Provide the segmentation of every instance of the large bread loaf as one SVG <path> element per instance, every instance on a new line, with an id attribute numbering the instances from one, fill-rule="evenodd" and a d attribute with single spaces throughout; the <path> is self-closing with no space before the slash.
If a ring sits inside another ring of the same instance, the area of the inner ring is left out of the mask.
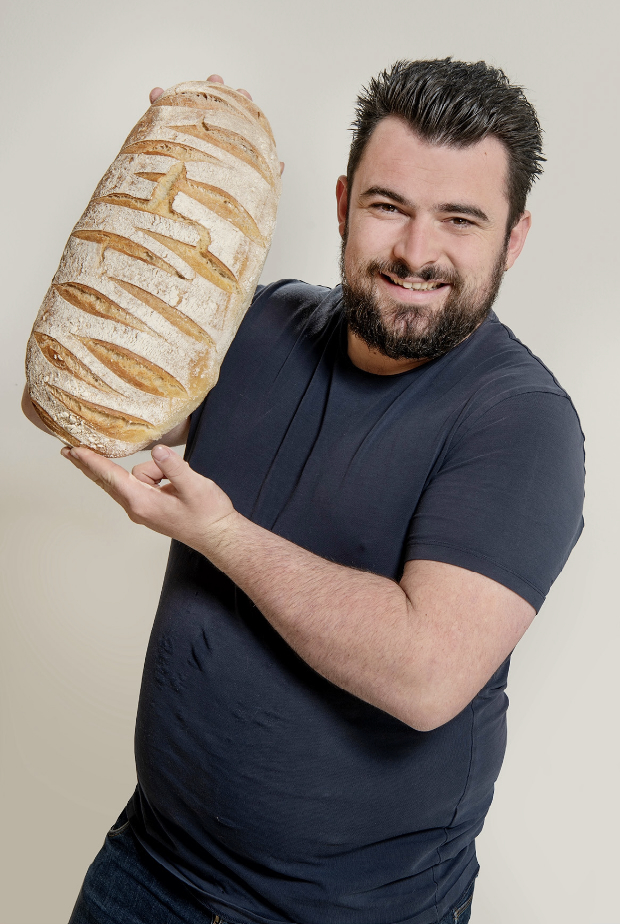
<path id="1" fill-rule="evenodd" d="M 188 82 L 169 89 L 153 104 L 131 133 L 71 234 L 55 277 L 38 314 L 28 346 L 26 365 L 31 400 L 43 421 L 64 443 L 86 445 L 110 457 L 129 455 L 162 436 L 187 417 L 216 382 L 221 362 L 249 305 L 265 260 L 274 228 L 280 188 L 279 162 L 269 124 L 260 109 L 243 95 L 218 83 Z"/>

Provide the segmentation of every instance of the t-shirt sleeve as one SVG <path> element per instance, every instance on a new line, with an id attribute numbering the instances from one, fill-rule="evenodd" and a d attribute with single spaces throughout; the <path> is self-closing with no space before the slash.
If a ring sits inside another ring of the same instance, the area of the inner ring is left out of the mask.
<path id="1" fill-rule="evenodd" d="M 483 574 L 513 590 L 538 610 L 581 533 L 583 524 L 584 472 L 583 436 L 576 413 L 568 397 L 555 393 L 535 392 L 510 396 L 465 421 L 457 430 L 446 454 L 427 484 L 412 520 L 405 550 L 405 560 L 426 559 L 448 563 Z"/>

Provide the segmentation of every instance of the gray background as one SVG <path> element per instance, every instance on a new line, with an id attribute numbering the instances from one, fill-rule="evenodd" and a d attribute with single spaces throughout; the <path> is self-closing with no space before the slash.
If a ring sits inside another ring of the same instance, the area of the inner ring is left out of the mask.
<path id="1" fill-rule="evenodd" d="M 2 454 L 1 671 L 2 924 L 65 924 L 86 867 L 134 787 L 132 734 L 142 663 L 166 558 L 168 541 L 131 524 L 117 507 L 59 457 L 60 443 L 36 431 L 18 412 L 26 339 L 70 231 L 126 135 L 147 107 L 149 89 L 220 72 L 231 85 L 249 88 L 270 119 L 286 169 L 277 235 L 262 279 L 288 276 L 326 284 L 336 283 L 338 247 L 334 199 L 335 179 L 344 170 L 354 98 L 361 83 L 399 57 L 453 57 L 494 62 L 528 90 L 546 131 L 547 169 L 530 201 L 535 221 L 524 252 L 506 279 L 497 310 L 503 320 L 550 366 L 576 401 L 588 439 L 587 532 L 513 659 L 508 751 L 493 807 L 478 843 L 481 865 L 472 924 L 617 924 L 618 745 L 617 686 L 617 393 L 615 363 L 618 348 L 617 15 L 611 2 L 537 2 L 356 0 L 195 2 L 40 0 L 5 6 L 0 33 L 2 81 L 2 394 L 5 440 Z"/>

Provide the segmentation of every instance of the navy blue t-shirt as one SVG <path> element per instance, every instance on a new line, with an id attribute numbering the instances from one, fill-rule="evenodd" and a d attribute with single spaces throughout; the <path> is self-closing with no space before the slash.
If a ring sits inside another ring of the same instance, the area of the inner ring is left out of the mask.
<path id="1" fill-rule="evenodd" d="M 138 786 L 130 811 L 133 828 L 145 849 L 191 887 L 207 908 L 227 920 L 268 924 L 431 924 L 440 920 L 478 870 L 473 840 L 481 829 L 504 754 L 507 660 L 463 712 L 438 729 L 421 733 L 330 683 L 307 665 L 274 630 L 248 598 L 200 554 L 174 541 L 147 656 L 136 731 Z M 356 368 L 348 358 L 339 291 L 285 281 L 260 289 L 225 359 L 218 384 L 194 414 L 186 454 L 192 467 L 221 485 L 240 514 L 324 558 L 399 580 L 407 559 L 431 559 L 479 572 L 512 589 L 538 609 L 581 532 L 584 470 L 582 433 L 571 401 L 547 369 L 492 314 L 471 337 L 444 356 L 403 374 L 379 377 Z"/>

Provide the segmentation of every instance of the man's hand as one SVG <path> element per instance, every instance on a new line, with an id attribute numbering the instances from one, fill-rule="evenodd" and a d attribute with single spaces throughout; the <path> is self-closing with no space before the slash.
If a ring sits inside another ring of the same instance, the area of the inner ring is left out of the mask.
<path id="1" fill-rule="evenodd" d="M 152 89 L 149 95 L 150 101 L 152 105 L 164 92 L 164 88 L 157 87 Z M 219 74 L 212 74 L 207 79 L 208 82 L 215 83 L 220 83 L 224 85 L 225 81 Z M 236 91 L 245 96 L 250 100 L 252 100 L 252 96 L 247 90 L 240 88 Z M 282 176 L 284 170 L 285 164 L 280 161 L 280 172 Z"/>
<path id="2" fill-rule="evenodd" d="M 186 462 L 166 446 L 159 444 L 152 451 L 152 460 L 134 467 L 131 474 L 117 464 L 85 447 L 64 448 L 61 453 L 101 488 L 124 509 L 133 522 L 180 541 L 193 548 L 201 550 L 217 544 L 219 532 L 227 518 L 236 514 L 228 497 L 215 483 L 193 471 Z"/>
<path id="3" fill-rule="evenodd" d="M 151 90 L 149 98 L 152 105 L 164 92 L 164 89 L 160 87 L 156 87 Z M 212 74 L 207 78 L 207 82 L 225 84 L 224 78 L 217 74 Z M 252 96 L 247 90 L 240 88 L 236 91 L 245 96 L 250 100 L 252 100 Z"/>

